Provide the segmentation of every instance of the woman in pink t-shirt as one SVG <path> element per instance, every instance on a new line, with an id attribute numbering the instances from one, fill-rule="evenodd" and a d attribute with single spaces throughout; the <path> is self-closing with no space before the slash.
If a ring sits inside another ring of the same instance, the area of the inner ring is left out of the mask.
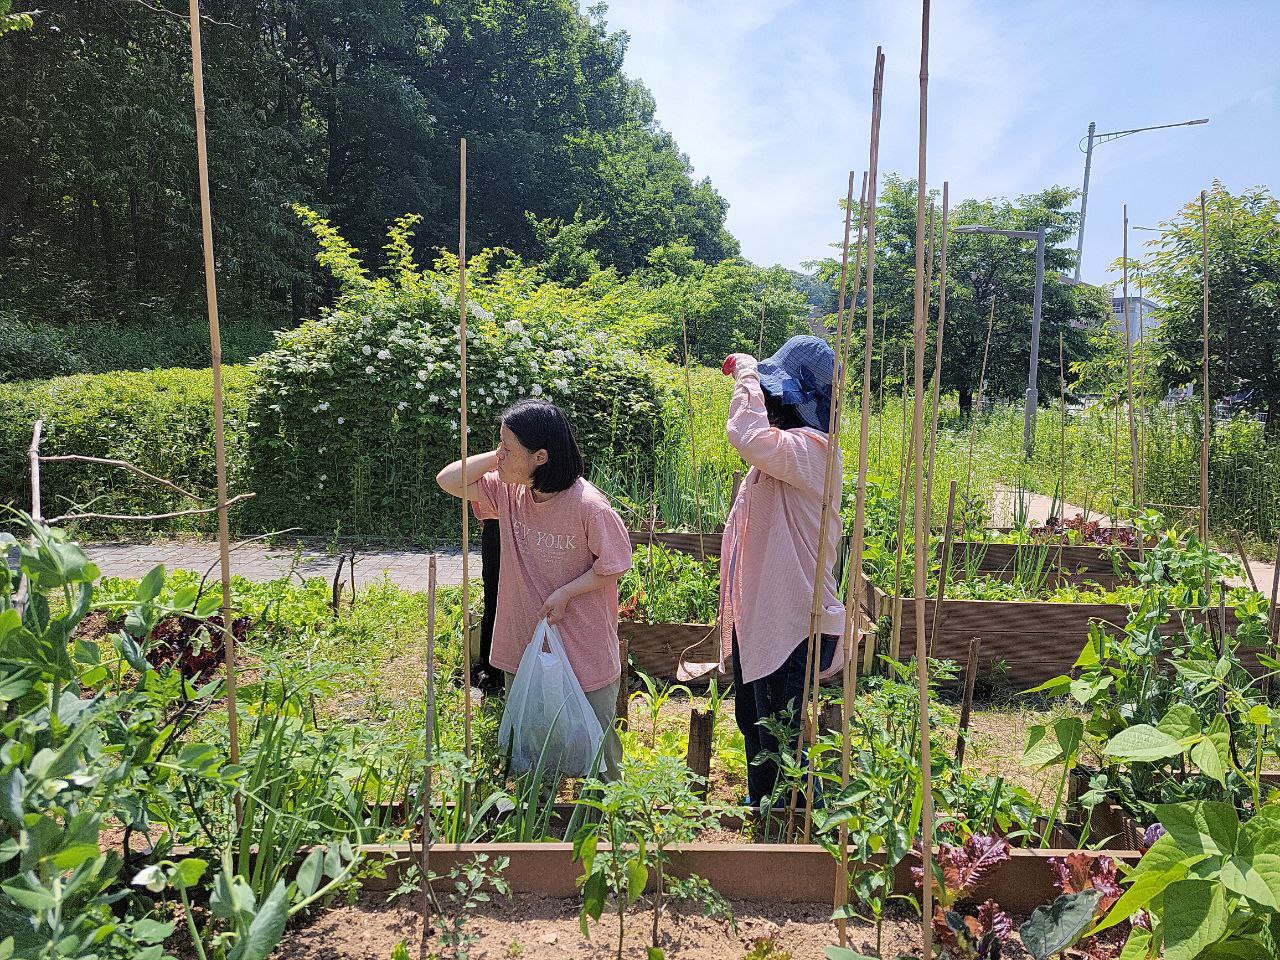
<path id="1" fill-rule="evenodd" d="M 466 494 L 479 518 L 498 520 L 501 540 L 500 574 L 490 662 L 505 673 L 508 686 L 539 621 L 544 617 L 560 631 L 571 666 L 606 734 L 603 778 L 616 778 L 621 749 L 614 727 L 620 672 L 618 634 L 618 578 L 631 567 L 632 546 L 624 524 L 603 493 L 583 478 L 584 463 L 571 426 L 560 409 L 546 401 L 524 400 L 505 411 L 500 418 L 500 444 L 495 451 L 468 457 Z M 439 472 L 436 482 L 448 493 L 462 498 L 462 461 L 456 461 Z"/>

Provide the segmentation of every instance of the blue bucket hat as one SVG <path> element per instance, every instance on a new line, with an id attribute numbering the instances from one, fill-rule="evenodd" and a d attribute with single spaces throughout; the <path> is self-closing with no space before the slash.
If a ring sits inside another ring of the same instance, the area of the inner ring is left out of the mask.
<path id="1" fill-rule="evenodd" d="M 824 339 L 810 335 L 792 337 L 771 357 L 758 363 L 758 372 L 761 385 L 765 391 L 783 402 L 794 406 L 800 419 L 809 427 L 825 432 L 829 429 L 831 394 L 835 365 L 834 352 Z"/>

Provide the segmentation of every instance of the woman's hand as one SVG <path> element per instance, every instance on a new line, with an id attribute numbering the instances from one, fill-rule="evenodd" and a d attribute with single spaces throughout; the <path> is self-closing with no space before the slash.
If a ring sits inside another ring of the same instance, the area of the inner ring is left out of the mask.
<path id="1" fill-rule="evenodd" d="M 539 612 L 539 619 L 546 619 L 548 623 L 553 625 L 563 618 L 568 604 L 572 596 L 564 587 L 553 592 L 547 599 Z"/>
<path id="2" fill-rule="evenodd" d="M 755 371 L 757 363 L 755 358 L 748 354 L 742 353 L 733 353 L 726 358 L 722 366 L 722 373 L 736 378 L 744 373 Z"/>

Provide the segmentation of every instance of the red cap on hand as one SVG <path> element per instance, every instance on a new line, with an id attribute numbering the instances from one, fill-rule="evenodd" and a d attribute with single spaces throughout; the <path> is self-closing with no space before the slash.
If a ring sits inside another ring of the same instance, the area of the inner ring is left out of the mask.
<path id="1" fill-rule="evenodd" d="M 735 354 L 730 354 L 725 360 L 722 366 L 722 373 L 729 376 L 734 376 L 736 372 L 736 364 L 737 362 Z"/>

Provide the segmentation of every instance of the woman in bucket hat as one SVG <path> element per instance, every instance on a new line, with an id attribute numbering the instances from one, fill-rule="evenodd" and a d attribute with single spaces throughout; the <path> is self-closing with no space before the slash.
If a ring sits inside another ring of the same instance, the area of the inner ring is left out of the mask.
<path id="1" fill-rule="evenodd" d="M 835 358 L 830 345 L 816 336 L 796 336 L 787 341 L 771 358 L 758 362 L 747 353 L 728 356 L 722 370 L 736 379 L 727 424 L 728 439 L 750 467 L 739 488 L 722 539 L 720 603 L 721 662 L 732 657 L 735 688 L 735 716 L 747 746 L 749 806 L 776 805 L 778 766 L 772 756 L 793 748 L 800 723 L 828 449 L 828 431 Z M 820 668 L 825 675 L 837 658 L 845 618 L 833 573 L 839 537 L 840 463 L 839 452 L 826 531 L 827 545 L 822 597 Z M 787 742 L 781 744 L 773 731 L 787 731 Z"/>

